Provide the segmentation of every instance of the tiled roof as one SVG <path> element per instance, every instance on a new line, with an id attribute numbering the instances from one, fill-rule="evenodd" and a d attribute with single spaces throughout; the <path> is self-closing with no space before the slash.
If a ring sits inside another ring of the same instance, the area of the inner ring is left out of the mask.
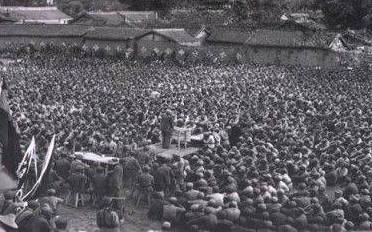
<path id="1" fill-rule="evenodd" d="M 244 44 L 248 37 L 249 37 L 249 33 L 240 32 L 221 30 L 212 30 L 211 34 L 210 35 L 206 40 L 209 42 L 214 42 L 233 43 Z"/>
<path id="2" fill-rule="evenodd" d="M 197 39 L 193 37 L 189 34 L 183 29 L 172 29 L 168 28 L 166 29 L 154 29 L 147 32 L 136 37 L 137 41 L 138 40 L 145 36 L 149 34 L 157 34 L 177 43 L 181 45 L 188 46 L 200 46 L 200 40 Z"/>
<path id="3" fill-rule="evenodd" d="M 4 25 L 0 25 L 0 36 L 29 36 L 62 37 L 78 37 L 83 35 L 87 31 L 89 27 L 78 25 L 65 25 L 53 24 L 55 25 L 47 24 L 8 24 Z"/>
<path id="4" fill-rule="evenodd" d="M 129 40 L 139 36 L 148 32 L 150 30 L 143 29 L 131 28 L 111 27 L 92 27 L 92 29 L 87 32 L 84 37 L 89 39 L 106 40 Z"/>
<path id="5" fill-rule="evenodd" d="M 246 45 L 257 46 L 269 46 L 292 47 L 306 47 L 321 48 L 328 49 L 331 42 L 332 42 L 336 35 L 335 33 L 321 32 L 310 33 L 308 34 L 301 31 L 295 31 L 273 30 L 258 30 L 251 33 L 249 37 L 245 43 Z"/>
<path id="6" fill-rule="evenodd" d="M 182 45 L 190 45 L 195 46 L 200 45 L 199 40 L 193 37 L 189 34 L 183 29 L 154 29 L 153 31 L 170 39 Z"/>
<path id="7" fill-rule="evenodd" d="M 55 7 L 0 7 L 0 12 L 4 13 L 7 12 L 13 17 L 18 19 L 19 20 L 41 20 L 39 21 L 46 20 L 52 20 L 67 19 L 71 19 L 71 17 L 65 14 L 59 10 Z"/>

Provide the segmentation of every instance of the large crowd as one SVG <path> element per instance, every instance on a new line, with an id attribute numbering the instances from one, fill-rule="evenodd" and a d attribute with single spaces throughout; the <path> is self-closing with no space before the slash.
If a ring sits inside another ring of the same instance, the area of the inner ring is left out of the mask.
<path id="1" fill-rule="evenodd" d="M 148 203 L 148 218 L 163 222 L 163 230 L 172 227 L 185 228 L 189 231 L 327 231 L 372 230 L 372 71 L 367 68 L 328 70 L 310 68 L 245 65 L 184 67 L 158 62 L 146 63 L 124 62 L 117 59 L 47 55 L 47 57 L 29 57 L 2 70 L 1 74 L 10 84 L 11 110 L 22 134 L 22 143 L 25 149 L 31 138 L 35 136 L 41 156 L 53 134 L 57 134 L 58 154 L 50 174 L 47 198 L 52 206 L 42 206 L 41 202 L 30 202 L 28 208 L 40 216 L 47 215 L 46 222 L 56 214 L 57 195 L 63 195 L 66 189 L 71 189 L 70 193 L 86 193 L 91 195 L 94 205 L 98 207 L 97 224 L 101 227 L 117 227 L 125 209 L 120 201 L 125 190 L 137 204 Z M 161 141 L 160 121 L 164 112 L 172 112 L 176 126 L 192 128 L 194 134 L 203 134 L 201 150 L 183 158 L 176 154 L 171 158 L 152 156 L 147 146 Z M 91 151 L 117 157 L 117 162 L 107 166 L 81 162 L 70 154 L 74 151 Z M 59 218 L 52 225 L 66 223 Z"/>

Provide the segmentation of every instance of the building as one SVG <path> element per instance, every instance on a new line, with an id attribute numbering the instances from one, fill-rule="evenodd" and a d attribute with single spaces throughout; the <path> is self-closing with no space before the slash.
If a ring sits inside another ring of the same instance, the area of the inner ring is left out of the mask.
<path id="1" fill-rule="evenodd" d="M 165 43 L 172 43 L 176 44 L 180 46 L 185 46 L 192 47 L 199 46 L 201 45 L 201 41 L 193 37 L 183 29 L 178 29 L 169 28 L 165 29 L 154 29 L 136 38 L 135 38 L 138 44 L 142 41 L 151 41 L 156 44 Z"/>
<path id="2" fill-rule="evenodd" d="M 84 42 L 84 49 L 91 50 L 96 50 L 103 49 L 109 52 L 111 51 L 118 50 L 124 51 L 129 48 L 133 48 L 134 44 L 133 45 L 134 38 L 135 38 L 148 32 L 148 30 L 131 28 L 115 27 L 93 27 L 87 31 L 87 33 L 83 36 Z"/>
<path id="3" fill-rule="evenodd" d="M 340 61 L 339 54 L 340 50 L 333 50 L 332 44 L 336 43 L 339 44 L 341 37 L 336 33 L 324 32 L 306 33 L 302 31 L 267 30 L 258 30 L 251 33 L 244 44 L 244 53 L 247 59 L 252 62 L 258 63 L 282 65 L 299 65 L 323 67 L 332 67 L 337 65 Z"/>
<path id="4" fill-rule="evenodd" d="M 317 66 L 322 67 L 330 67 L 339 64 L 339 53 L 342 52 L 344 44 L 342 38 L 339 34 L 325 31 L 299 30 L 285 30 L 257 30 L 249 32 L 236 32 L 213 30 L 206 39 L 205 43 L 213 53 L 223 53 L 228 57 L 234 57 L 238 54 L 243 57 L 246 62 L 250 62 L 264 64 L 291 65 Z"/>
<path id="5" fill-rule="evenodd" d="M 0 49 L 9 46 L 9 45 L 21 47 L 31 44 L 37 48 L 43 45 L 51 44 L 57 46 L 82 46 L 83 40 L 83 35 L 88 31 L 88 27 L 69 25 L 60 25 L 38 24 L 8 24 L 4 25 L 0 25 Z"/>
<path id="6" fill-rule="evenodd" d="M 223 57 L 224 60 L 236 60 L 238 56 L 242 56 L 244 51 L 244 45 L 249 36 L 248 32 L 243 32 L 231 31 L 224 29 L 218 29 L 214 28 L 207 31 L 207 37 L 205 37 L 205 41 L 203 42 L 204 46 L 209 52 L 213 53 L 215 57 Z"/>
<path id="7" fill-rule="evenodd" d="M 241 46 L 245 43 L 249 36 L 249 34 L 245 32 L 238 32 L 225 30 L 211 29 L 213 30 L 209 30 L 208 35 L 205 39 L 205 44 L 211 46 L 228 47 L 226 48 L 233 46 Z"/>
<path id="8" fill-rule="evenodd" d="M 4 7 L 0 7 L 0 13 L 8 15 L 16 20 L 18 24 L 25 23 L 31 23 L 36 24 L 34 23 L 45 24 L 67 24 L 72 18 L 59 10 L 55 7 L 8 7 L 2 6 Z"/>
<path id="9" fill-rule="evenodd" d="M 141 55 L 146 55 L 144 53 L 148 54 L 154 52 L 159 54 L 166 53 L 173 53 L 177 48 L 182 47 L 197 47 L 201 46 L 201 40 L 194 38 L 183 29 L 154 29 L 146 33 L 142 34 L 135 38 L 135 49 L 137 53 Z"/>

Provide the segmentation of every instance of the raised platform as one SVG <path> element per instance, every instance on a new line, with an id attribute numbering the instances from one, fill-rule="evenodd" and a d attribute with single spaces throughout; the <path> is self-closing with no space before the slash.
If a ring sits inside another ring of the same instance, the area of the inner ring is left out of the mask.
<path id="1" fill-rule="evenodd" d="M 155 155 L 159 155 L 167 158 L 171 158 L 173 155 L 174 154 L 178 154 L 182 157 L 196 152 L 201 148 L 194 147 L 190 147 L 178 149 L 176 145 L 174 144 L 173 143 L 169 149 L 164 149 L 162 148 L 160 143 L 157 144 L 151 145 L 149 146 L 152 151 L 153 151 Z"/>

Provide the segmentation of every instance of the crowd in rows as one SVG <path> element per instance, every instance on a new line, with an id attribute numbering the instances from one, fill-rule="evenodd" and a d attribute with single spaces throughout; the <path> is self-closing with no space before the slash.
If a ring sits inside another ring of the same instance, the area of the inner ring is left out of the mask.
<path id="1" fill-rule="evenodd" d="M 162 221 L 164 229 L 174 226 L 192 231 L 250 231 L 258 229 L 268 231 L 331 231 L 372 230 L 372 203 L 371 199 L 372 163 L 372 87 L 371 70 L 364 68 L 349 70 L 331 70 L 243 65 L 218 67 L 208 66 L 179 67 L 156 62 L 150 64 L 134 63 L 124 63 L 119 60 L 82 57 L 51 56 L 43 59 L 26 58 L 21 63 L 10 66 L 2 73 L 10 83 L 11 105 L 12 113 L 22 132 L 23 145 L 27 143 L 34 134 L 41 152 L 52 134 L 57 133 L 59 147 L 56 151 L 63 154 L 56 163 L 49 185 L 60 195 L 66 183 L 74 193 L 83 188 L 92 192 L 95 203 L 100 210 L 97 216 L 100 226 L 114 226 L 115 211 L 119 221 L 123 210 L 119 201 L 125 189 L 137 204 L 148 203 L 150 219 Z M 151 156 L 146 145 L 162 141 L 159 125 L 163 113 L 167 110 L 173 112 L 175 125 L 193 128 L 195 134 L 204 134 L 205 142 L 200 151 L 182 158 L 176 154 L 171 158 Z M 83 164 L 65 156 L 79 150 L 110 154 L 119 158 L 117 162 L 109 167 L 93 164 Z M 101 220 L 108 212 L 110 220 Z M 146 147 L 138 152 L 137 147 Z"/>

